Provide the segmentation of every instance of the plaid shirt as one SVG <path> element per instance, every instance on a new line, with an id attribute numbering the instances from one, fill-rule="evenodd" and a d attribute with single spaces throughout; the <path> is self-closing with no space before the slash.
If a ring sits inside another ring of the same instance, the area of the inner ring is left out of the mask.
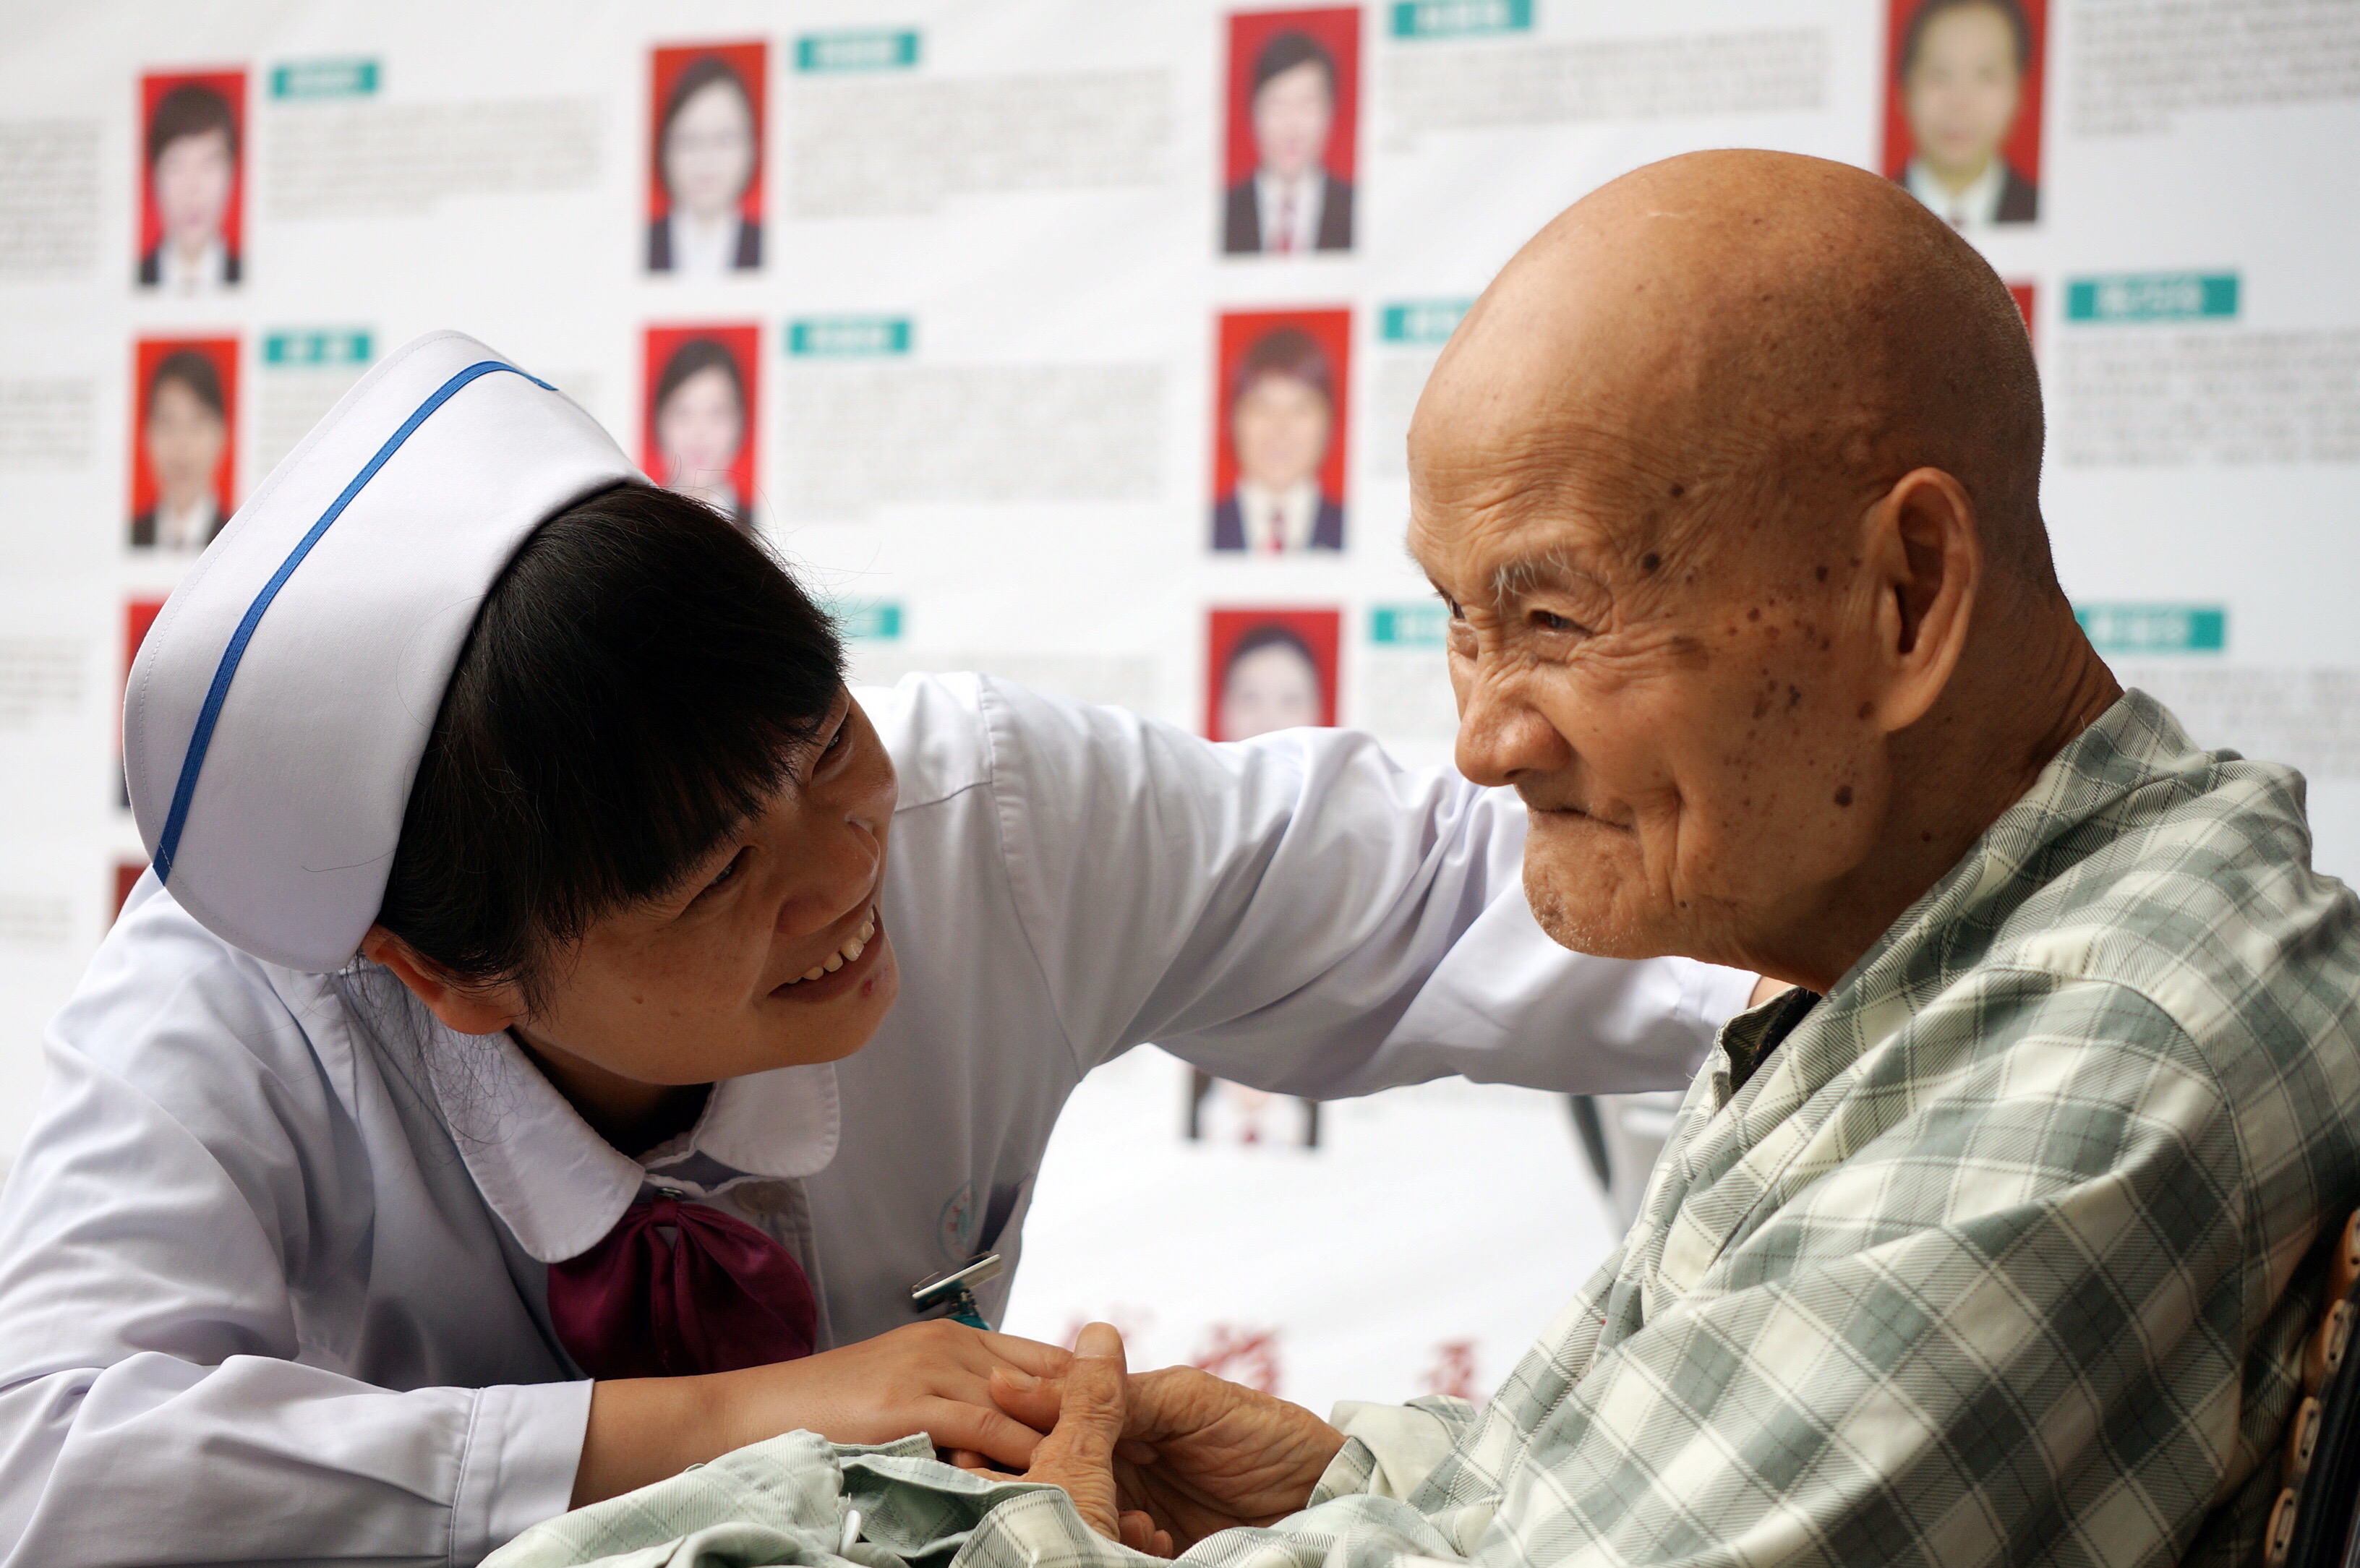
<path id="1" fill-rule="evenodd" d="M 2285 769 L 2198 751 L 2154 701 L 2132 691 L 2053 760 L 2030 792 L 1819 1002 L 1791 996 L 1733 1019 L 1688 1097 L 1629 1238 L 1514 1371 L 1480 1417 L 1457 1400 L 1339 1412 L 1351 1437 L 1306 1509 L 1273 1529 L 1222 1531 L 1184 1559 L 1223 1568 L 1426 1568 L 1420 1558 L 1499 1565 L 2082 1563 L 2256 1562 L 2306 1331 L 2322 1292 L 2322 1227 L 2360 1199 L 2360 908 L 2342 884 L 2311 873 L 2299 778 Z M 905 1459 L 880 1504 L 936 1509 L 958 1568 L 1108 1568 L 1142 1560 L 1088 1531 L 1059 1491 L 977 1493 L 926 1460 Z"/>

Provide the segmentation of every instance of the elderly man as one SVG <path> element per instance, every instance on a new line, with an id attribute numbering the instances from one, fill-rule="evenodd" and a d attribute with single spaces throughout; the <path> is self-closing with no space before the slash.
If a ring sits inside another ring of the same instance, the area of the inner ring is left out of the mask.
<path id="1" fill-rule="evenodd" d="M 1533 817 L 1525 875 L 1533 908 L 1561 942 L 1606 954 L 1683 953 L 1768 972 L 1797 987 L 1731 1022 L 1688 1097 L 1633 1233 L 1479 1416 L 1456 1400 L 1339 1410 L 1340 1425 L 1186 1369 L 1124 1378 L 1113 1332 L 1094 1324 L 1062 1380 L 997 1389 L 1011 1412 L 1047 1428 L 1024 1488 L 954 1475 L 925 1458 L 848 1457 L 836 1473 L 893 1528 L 971 1529 L 958 1567 L 1117 1563 L 1140 1546 L 1219 1564 L 1940 1563 L 2251 1561 L 2323 1269 L 2313 1238 L 2360 1195 L 2360 910 L 2343 885 L 2313 874 L 2297 776 L 2195 747 L 2151 699 L 2121 691 L 2081 635 L 2053 575 L 2037 496 L 2043 417 L 2032 354 L 2006 289 L 1956 234 L 1896 186 L 1840 166 L 1777 154 L 1715 152 L 1650 167 L 1604 188 L 1554 223 L 1502 271 L 1437 365 L 1412 428 L 1413 549 L 1450 608 L 1463 769 L 1521 792 Z"/>

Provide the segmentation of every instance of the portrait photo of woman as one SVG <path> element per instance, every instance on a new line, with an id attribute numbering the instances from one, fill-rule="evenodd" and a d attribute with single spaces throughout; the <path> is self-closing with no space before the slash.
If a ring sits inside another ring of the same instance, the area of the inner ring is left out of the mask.
<path id="1" fill-rule="evenodd" d="M 137 279 L 141 288 L 169 294 L 205 295 L 234 288 L 241 281 L 241 115 L 245 77 L 238 71 L 201 74 L 156 74 L 142 79 L 142 195 Z"/>
<path id="2" fill-rule="evenodd" d="M 648 399 L 644 436 L 647 472 L 667 488 L 705 503 L 750 533 L 752 527 L 754 396 L 753 368 L 758 355 L 759 327 L 750 325 L 649 329 L 647 346 Z"/>
<path id="3" fill-rule="evenodd" d="M 128 541 L 135 549 L 192 552 L 202 549 L 218 533 L 229 516 L 236 348 L 235 340 L 141 342 L 136 352 L 137 399 L 131 473 L 132 512 Z"/>
<path id="4" fill-rule="evenodd" d="M 1959 230 L 2034 223 L 2039 215 L 2040 36 L 2045 0 L 1896 0 L 1892 16 L 1893 56 L 1885 170 Z"/>
<path id="5" fill-rule="evenodd" d="M 1208 737 L 1218 741 L 1245 741 L 1283 728 L 1331 727 L 1338 722 L 1337 677 L 1341 613 L 1334 609 L 1218 608 L 1208 614 Z"/>
<path id="6" fill-rule="evenodd" d="M 653 50 L 652 178 L 646 264 L 650 272 L 709 277 L 758 269 L 763 258 L 759 189 L 765 45 L 753 43 Z"/>
<path id="7" fill-rule="evenodd" d="M 1220 331 L 1220 401 L 1217 417 L 1212 545 L 1215 550 L 1268 556 L 1342 550 L 1344 542 L 1344 369 L 1349 337 L 1349 312 L 1236 313 L 1223 317 Z"/>

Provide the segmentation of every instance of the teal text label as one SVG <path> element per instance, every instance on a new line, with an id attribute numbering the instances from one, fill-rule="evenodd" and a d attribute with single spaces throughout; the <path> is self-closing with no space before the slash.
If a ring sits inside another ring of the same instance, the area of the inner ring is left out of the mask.
<path id="1" fill-rule="evenodd" d="M 2094 648 L 2103 654 L 2140 655 L 2221 653 L 2225 650 L 2227 613 L 2222 605 L 2138 603 L 2103 603 L 2076 605 L 2075 616 Z"/>
<path id="2" fill-rule="evenodd" d="M 1380 315 L 1380 340 L 1391 343 L 1439 345 L 1446 343 L 1475 301 L 1460 299 L 1396 302 L 1383 306 Z"/>
<path id="3" fill-rule="evenodd" d="M 914 335 L 910 318 L 872 316 L 840 316 L 800 319 L 788 322 L 785 346 L 790 355 L 814 357 L 853 357 L 901 355 L 910 354 Z"/>
<path id="4" fill-rule="evenodd" d="M 840 602 L 830 608 L 840 634 L 847 638 L 870 641 L 897 641 L 902 634 L 903 611 L 900 603 L 888 601 Z"/>
<path id="5" fill-rule="evenodd" d="M 1371 608 L 1370 629 L 1371 642 L 1381 645 L 1437 648 L 1445 645 L 1448 622 L 1448 608 L 1437 601 L 1378 605 Z"/>
<path id="6" fill-rule="evenodd" d="M 1392 34 L 1398 38 L 1448 38 L 1526 31 L 1533 27 L 1534 0 L 1397 0 L 1391 7 Z"/>
<path id="7" fill-rule="evenodd" d="M 373 337 L 369 330 L 352 328 L 279 330 L 265 333 L 262 340 L 262 363 L 268 366 L 365 366 L 373 359 Z"/>
<path id="8" fill-rule="evenodd" d="M 863 29 L 803 35 L 796 39 L 795 57 L 797 70 L 805 72 L 847 72 L 912 69 L 920 60 L 920 33 L 912 29 Z"/>
<path id="9" fill-rule="evenodd" d="M 2235 273 L 2210 274 L 2190 272 L 2118 275 L 2068 280 L 2065 318 L 2071 322 L 2126 322 L 2236 318 L 2240 303 L 2240 278 Z"/>
<path id="10" fill-rule="evenodd" d="M 273 99 L 290 100 L 368 96 L 377 93 L 381 81 L 380 61 L 371 58 L 334 58 L 286 62 L 276 66 L 270 71 L 270 89 Z"/>

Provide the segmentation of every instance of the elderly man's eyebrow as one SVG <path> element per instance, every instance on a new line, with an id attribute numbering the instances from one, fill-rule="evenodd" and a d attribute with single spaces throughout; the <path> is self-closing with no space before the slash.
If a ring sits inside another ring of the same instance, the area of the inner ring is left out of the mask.
<path id="1" fill-rule="evenodd" d="M 1538 588 L 1568 585 L 1577 581 L 1595 583 L 1595 575 L 1586 571 L 1567 552 L 1556 548 L 1513 558 L 1495 566 L 1490 577 L 1492 600 L 1500 604 L 1527 595 Z"/>

